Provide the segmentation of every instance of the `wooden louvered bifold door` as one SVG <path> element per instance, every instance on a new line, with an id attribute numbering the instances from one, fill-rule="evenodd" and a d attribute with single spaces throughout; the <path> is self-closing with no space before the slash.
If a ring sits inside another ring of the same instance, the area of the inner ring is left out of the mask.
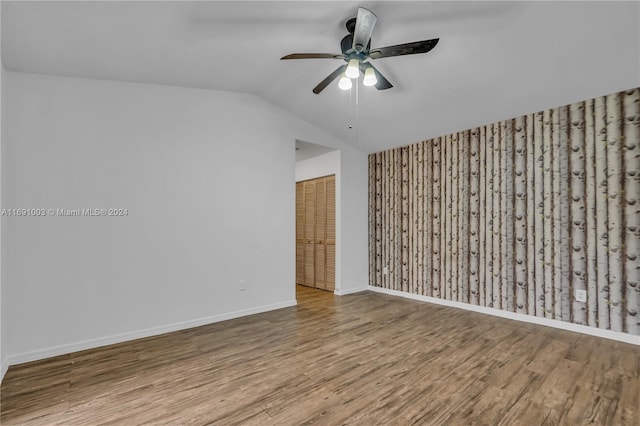
<path id="1" fill-rule="evenodd" d="M 304 214 L 305 218 L 304 235 L 304 280 L 303 284 L 314 287 L 315 285 L 315 263 L 314 256 L 315 252 L 314 248 L 315 242 L 315 186 L 313 182 L 304 182 Z"/>
<path id="2" fill-rule="evenodd" d="M 308 286 L 333 291 L 335 287 L 335 176 L 331 176 L 296 183 L 296 283 Z"/>
<path id="3" fill-rule="evenodd" d="M 305 248 L 304 239 L 304 225 L 305 227 L 304 218 L 304 183 L 299 181 L 296 185 L 296 283 L 304 284 L 304 252 Z"/>
<path id="4" fill-rule="evenodd" d="M 325 250 L 326 206 L 326 183 L 324 179 L 321 179 L 315 182 L 316 198 L 315 236 L 315 287 L 318 288 L 325 289 L 325 278 L 326 274 L 325 259 L 326 255 Z"/>
<path id="5" fill-rule="evenodd" d="M 335 176 L 331 176 L 326 179 L 326 224 L 325 247 L 326 252 L 325 257 L 325 272 L 326 276 L 325 283 L 325 290 L 335 291 L 335 260 L 336 256 L 335 247 L 335 194 Z"/>

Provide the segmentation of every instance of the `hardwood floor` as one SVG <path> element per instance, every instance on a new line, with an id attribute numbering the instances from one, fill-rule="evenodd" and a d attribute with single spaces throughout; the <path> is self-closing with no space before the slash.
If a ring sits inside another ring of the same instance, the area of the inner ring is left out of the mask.
<path id="1" fill-rule="evenodd" d="M 253 425 L 341 424 L 428 425 L 489 424 L 522 425 L 551 424 L 592 424 L 637 425 L 640 418 L 640 347 L 587 336 L 369 292 L 338 297 L 328 292 L 301 287 L 297 288 L 299 306 L 11 367 L 1 386 L 1 424 L 6 425 L 188 424 Z"/>

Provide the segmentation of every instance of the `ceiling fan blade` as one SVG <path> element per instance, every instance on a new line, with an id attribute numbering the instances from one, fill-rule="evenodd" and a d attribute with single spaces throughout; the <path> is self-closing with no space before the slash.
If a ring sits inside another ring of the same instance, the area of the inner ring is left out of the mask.
<path id="1" fill-rule="evenodd" d="M 282 57 L 281 60 L 294 59 L 344 59 L 344 55 L 340 54 L 318 53 L 294 53 Z"/>
<path id="2" fill-rule="evenodd" d="M 347 67 L 347 63 L 339 67 L 333 72 L 323 80 L 313 89 L 313 93 L 318 94 L 328 86 L 328 85 L 345 71 Z"/>
<path id="3" fill-rule="evenodd" d="M 352 48 L 357 52 L 360 52 L 366 49 L 370 41 L 372 32 L 377 21 L 377 16 L 369 10 L 364 8 L 359 8 L 356 19 L 356 26 L 354 32 Z"/>
<path id="4" fill-rule="evenodd" d="M 371 63 L 367 63 L 367 65 L 371 67 L 374 71 L 376 76 L 377 81 L 375 85 L 375 87 L 379 90 L 385 90 L 393 87 L 393 85 L 374 67 Z"/>
<path id="5" fill-rule="evenodd" d="M 373 49 L 369 54 L 369 58 L 374 59 L 405 55 L 424 53 L 428 52 L 434 48 L 440 39 L 436 38 L 437 39 L 426 40 L 379 48 Z"/>

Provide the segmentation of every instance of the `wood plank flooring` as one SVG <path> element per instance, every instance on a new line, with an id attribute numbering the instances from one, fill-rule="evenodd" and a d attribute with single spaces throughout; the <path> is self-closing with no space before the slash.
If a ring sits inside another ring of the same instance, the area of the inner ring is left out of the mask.
<path id="1" fill-rule="evenodd" d="M 191 329 L 10 367 L 1 386 L 1 425 L 54 425 L 147 424 L 294 425 L 303 424 L 336 425 L 415 425 L 490 425 L 585 424 L 638 425 L 640 417 L 640 347 L 587 336 L 369 292 L 338 297 L 328 292 L 298 287 L 298 306 Z"/>

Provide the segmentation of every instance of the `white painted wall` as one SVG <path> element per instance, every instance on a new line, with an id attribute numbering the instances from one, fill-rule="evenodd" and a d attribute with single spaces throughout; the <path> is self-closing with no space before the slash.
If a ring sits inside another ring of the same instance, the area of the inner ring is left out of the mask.
<path id="1" fill-rule="evenodd" d="M 7 368 L 5 361 L 4 352 L 5 347 L 4 343 L 5 335 L 4 329 L 5 325 L 4 316 L 5 312 L 2 308 L 3 300 L 2 296 L 3 282 L 2 275 L 4 271 L 3 267 L 3 256 L 4 250 L 2 250 L 2 223 L 4 220 L 0 215 L 0 383 L 2 380 Z M 4 127 L 2 124 L 2 116 L 4 113 L 4 108 L 1 106 L 3 102 L 4 98 L 2 93 L 2 89 L 4 77 L 4 68 L 0 63 L 0 212 L 4 204 L 2 201 L 2 178 L 2 155 L 1 142 L 4 138 Z M 0 21 L 1 19 L 1 11 L 0 13 Z"/>
<path id="2" fill-rule="evenodd" d="M 341 194 L 341 248 L 342 252 L 341 261 L 341 294 L 366 290 L 369 284 L 368 269 L 368 157 L 355 149 L 343 149 L 340 157 L 341 165 L 341 181 L 342 185 Z"/>
<path id="3" fill-rule="evenodd" d="M 294 142 L 296 138 L 341 149 L 341 174 L 353 166 L 354 179 L 342 187 L 341 198 L 362 196 L 349 217 L 342 212 L 342 225 L 356 228 L 341 238 L 343 246 L 360 253 L 342 253 L 342 289 L 367 286 L 366 180 L 366 155 L 260 98 L 246 94 L 8 72 L 5 76 L 7 138 L 3 142 L 4 208 L 128 208 L 128 217 L 9 217 L 3 234 L 7 247 L 3 298 L 8 324 L 6 348 L 10 364 L 197 324 L 294 303 L 295 246 Z"/>
<path id="4" fill-rule="evenodd" d="M 2 296 L 4 279 L 3 278 L 5 271 L 3 267 L 4 263 L 4 256 L 5 250 L 3 249 L 4 241 L 2 234 L 2 230 L 4 222 L 4 218 L 0 216 L 0 383 L 6 372 L 8 365 L 5 359 L 5 350 L 6 346 L 4 342 L 6 338 L 6 334 L 5 329 L 7 324 L 4 318 L 6 311 L 3 307 L 4 299 Z M 3 182 L 2 177 L 2 142 L 5 138 L 5 126 L 3 126 L 3 116 L 5 111 L 4 104 L 4 95 L 2 89 L 4 85 L 4 77 L 5 71 L 3 65 L 0 60 L 0 212 L 5 204 L 2 200 L 3 196 L 2 186 Z M 2 8 L 0 4 L 0 23 L 2 20 Z M 1 30 L 0 33 L 0 46 L 2 45 L 1 38 Z M 1 47 L 0 49 L 0 59 L 1 57 Z"/>
<path id="5" fill-rule="evenodd" d="M 3 296 L 4 291 L 5 275 L 6 269 L 4 268 L 5 262 L 5 255 L 6 251 L 4 247 L 5 243 L 2 231 L 5 226 L 6 219 L 0 215 L 0 383 L 7 371 L 8 365 L 5 352 L 7 347 L 5 343 L 7 335 L 6 329 L 8 324 L 5 318 L 7 310 L 4 308 L 5 300 Z M 6 127 L 3 120 L 5 112 L 4 103 L 5 96 L 2 87 L 4 86 L 5 74 L 4 68 L 0 63 L 0 213 L 4 206 L 4 189 L 3 191 L 4 180 L 2 176 L 4 172 L 4 159 L 2 155 Z"/>
<path id="6" fill-rule="evenodd" d="M 295 176 L 296 182 L 334 174 L 336 175 L 336 179 L 338 179 L 340 172 L 340 152 L 338 150 L 296 162 L 295 167 Z"/>

